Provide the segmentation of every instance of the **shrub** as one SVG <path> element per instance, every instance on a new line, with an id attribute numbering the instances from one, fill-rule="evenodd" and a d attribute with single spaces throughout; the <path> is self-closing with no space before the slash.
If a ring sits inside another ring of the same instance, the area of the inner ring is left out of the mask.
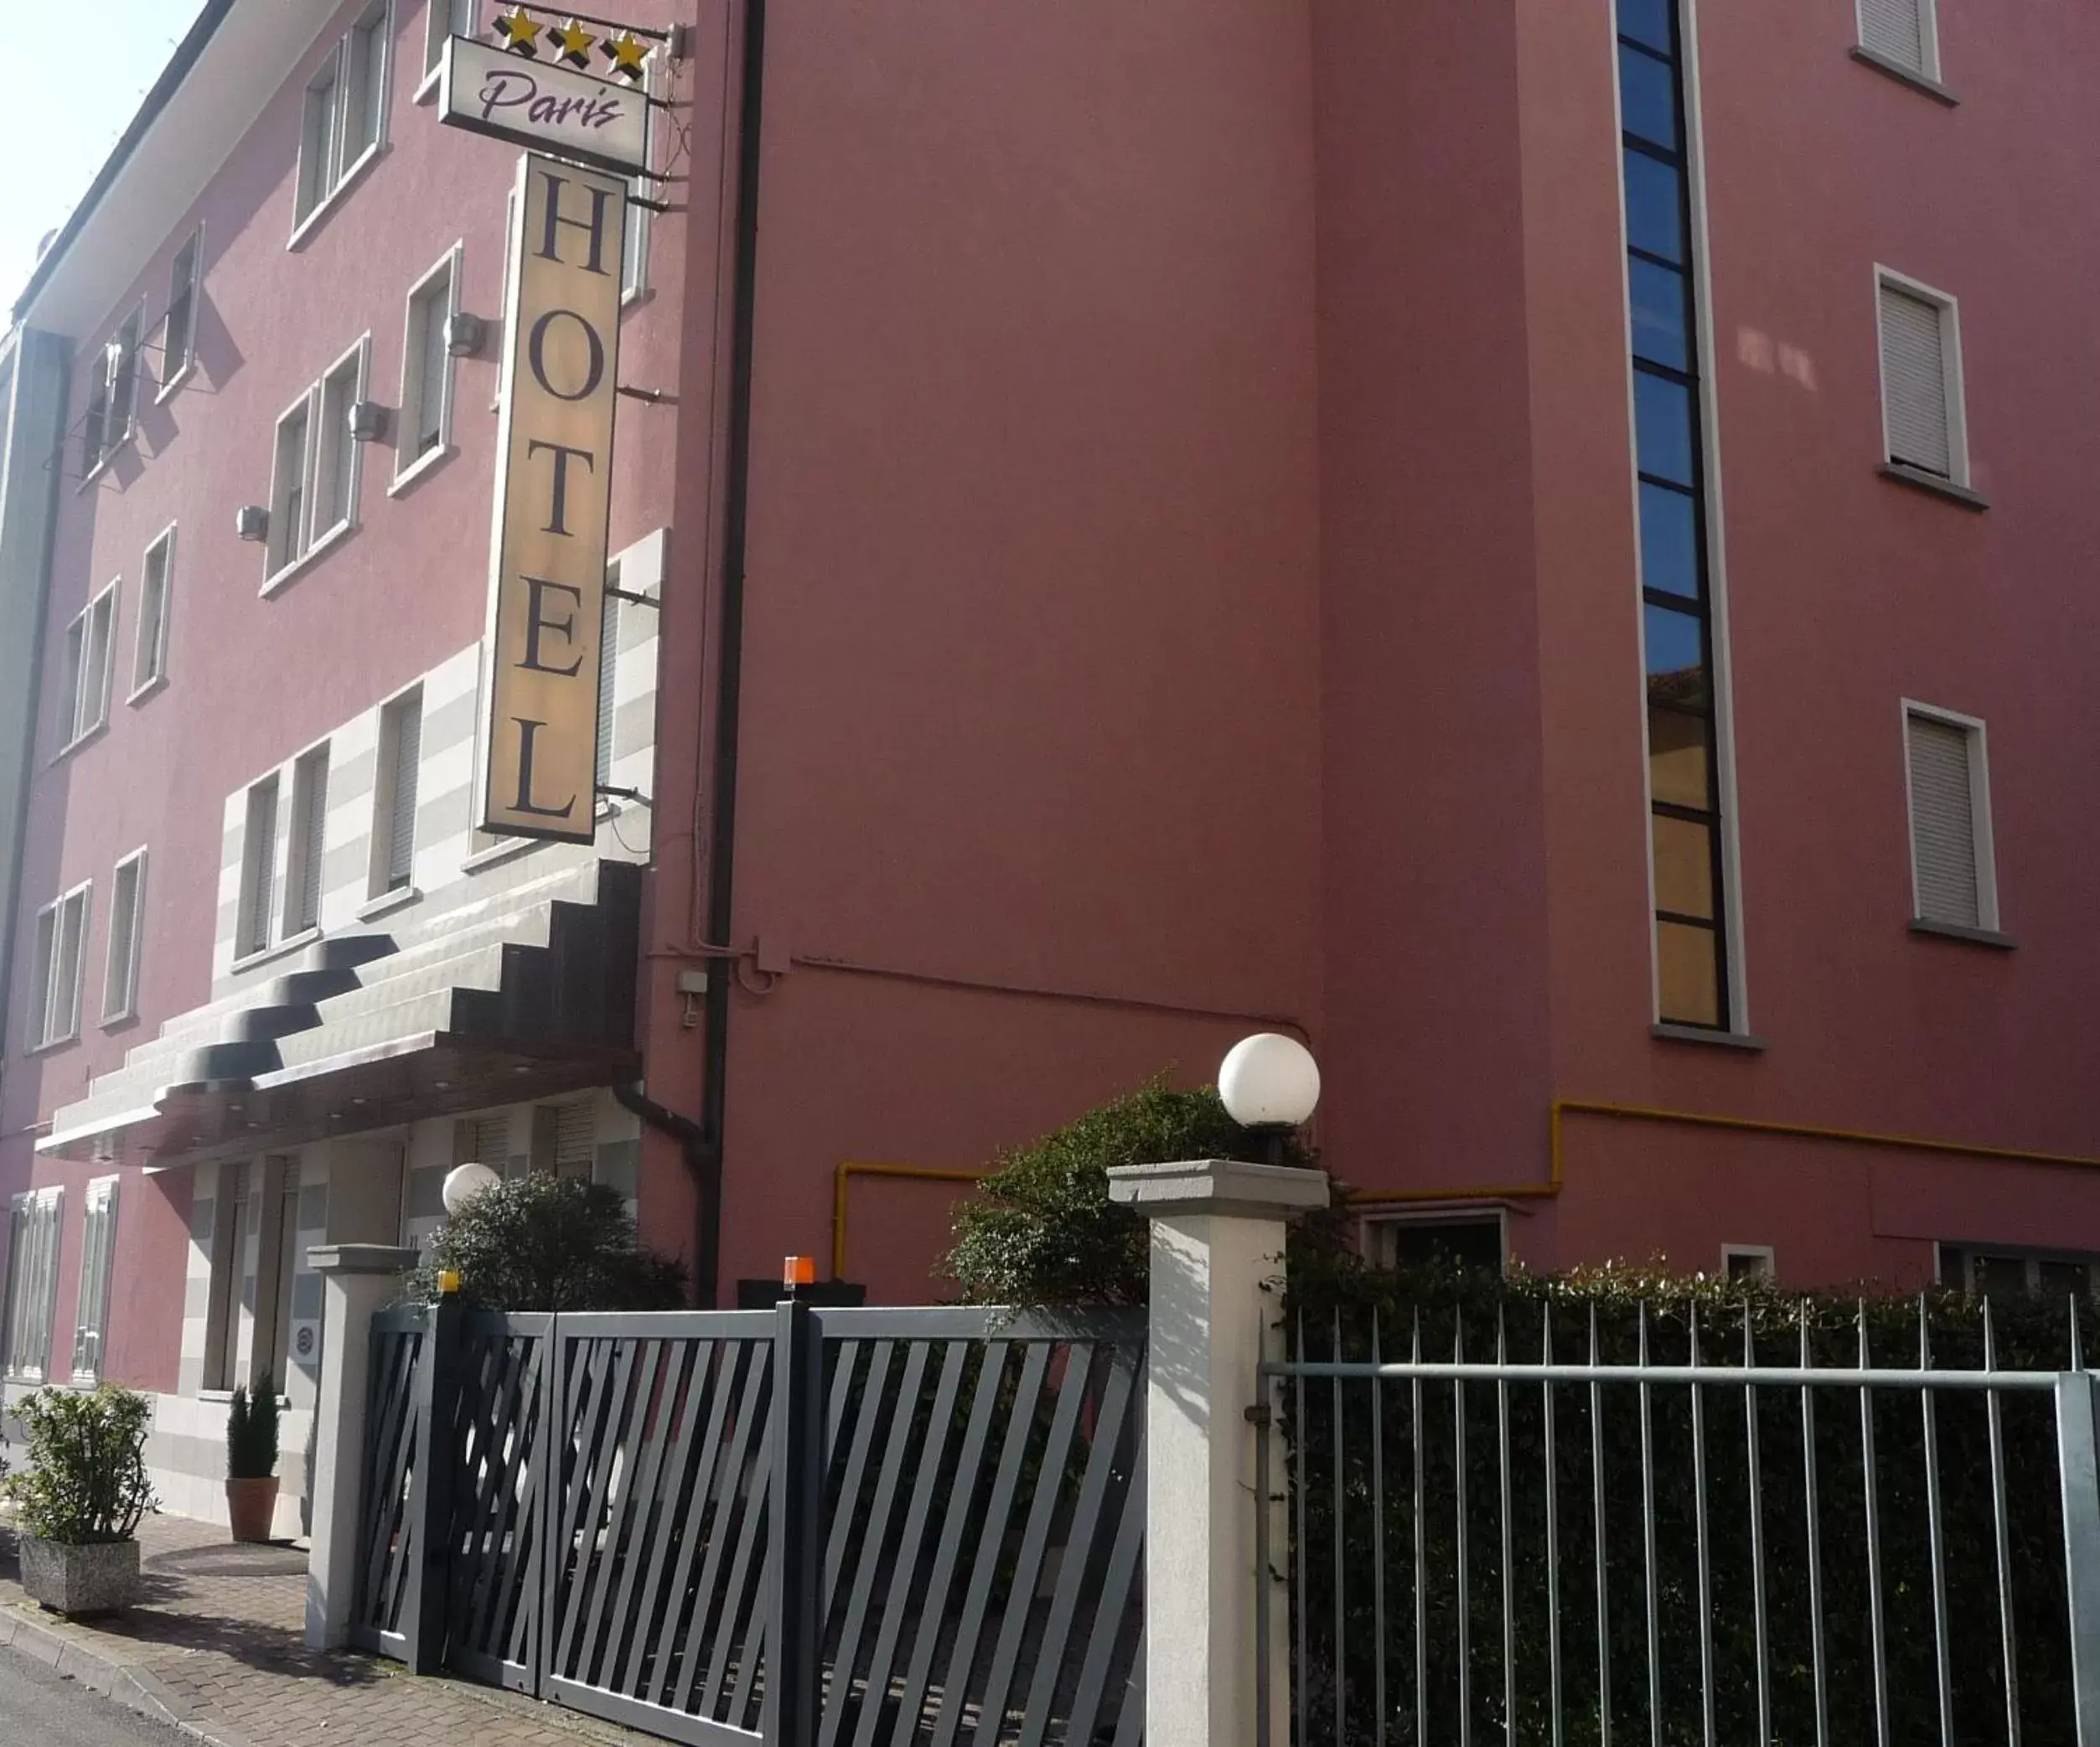
<path id="1" fill-rule="evenodd" d="M 1150 1275 L 1147 1223 L 1130 1208 L 1109 1201 L 1107 1171 L 1123 1166 L 1215 1158 L 1261 1161 L 1265 1141 L 1231 1119 L 1214 1088 L 1176 1091 L 1161 1078 L 1023 1147 L 1004 1153 L 972 1198 L 957 1204 L 954 1244 L 942 1265 L 965 1302 L 1022 1307 L 1088 1304 L 1137 1305 L 1146 1304 Z M 1292 1241 L 1324 1247 L 1332 1238 L 1332 1227 L 1315 1222 Z M 1316 1166 L 1316 1156 L 1293 1139 L 1285 1156 L 1294 1166 Z"/>
<path id="2" fill-rule="evenodd" d="M 525 1311 L 616 1311 L 678 1309 L 685 1305 L 685 1273 L 680 1263 L 642 1248 L 621 1195 L 609 1186 L 536 1172 L 502 1181 L 477 1194 L 439 1230 L 410 1283 L 411 1295 L 426 1303 L 437 1300 L 439 1272 L 452 1269 L 460 1275 L 460 1302 L 473 1308 Z"/>
<path id="3" fill-rule="evenodd" d="M 107 1383 L 86 1394 L 46 1388 L 19 1402 L 14 1410 L 26 1432 L 30 1466 L 3 1481 L 4 1494 L 17 1506 L 20 1528 L 39 1539 L 75 1545 L 119 1543 L 131 1539 L 143 1513 L 158 1509 L 142 1460 L 152 1405 L 144 1395 Z"/>
<path id="4" fill-rule="evenodd" d="M 255 1381 L 252 1395 L 246 1388 L 237 1387 L 233 1393 L 227 1424 L 228 1478 L 233 1480 L 266 1479 L 275 1475 L 279 1456 L 279 1403 L 273 1379 L 266 1370 Z"/>

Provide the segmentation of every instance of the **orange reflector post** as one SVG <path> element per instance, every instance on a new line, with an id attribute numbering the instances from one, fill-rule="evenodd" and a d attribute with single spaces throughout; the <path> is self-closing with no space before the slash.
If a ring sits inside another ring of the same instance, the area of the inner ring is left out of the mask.
<path id="1" fill-rule="evenodd" d="M 784 1258 L 783 1274 L 783 1285 L 789 1290 L 814 1284 L 815 1279 L 814 1259 L 809 1256 L 793 1255 Z"/>

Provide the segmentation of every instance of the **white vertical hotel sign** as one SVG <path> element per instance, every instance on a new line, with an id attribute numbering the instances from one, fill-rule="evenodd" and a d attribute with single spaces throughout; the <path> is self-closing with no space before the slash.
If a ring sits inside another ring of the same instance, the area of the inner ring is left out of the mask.
<path id="1" fill-rule="evenodd" d="M 515 269 L 505 319 L 489 647 L 491 670 L 479 827 L 490 833 L 588 843 L 594 839 L 601 628 L 607 571 L 626 189 L 620 179 L 530 153 L 524 159 L 510 246 Z"/>

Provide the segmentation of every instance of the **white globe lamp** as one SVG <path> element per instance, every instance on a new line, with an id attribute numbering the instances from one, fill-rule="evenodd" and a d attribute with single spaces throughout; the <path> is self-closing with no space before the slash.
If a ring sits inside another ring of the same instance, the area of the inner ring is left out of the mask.
<path id="1" fill-rule="evenodd" d="M 1279 1034 L 1264 1033 L 1244 1038 L 1228 1053 L 1218 1071 L 1218 1089 L 1228 1114 L 1243 1127 L 1268 1138 L 1270 1162 L 1281 1163 L 1284 1137 L 1310 1119 L 1320 1099 L 1321 1083 L 1317 1063 L 1310 1052 L 1296 1040 Z"/>
<path id="2" fill-rule="evenodd" d="M 442 1186 L 442 1198 L 447 1213 L 455 1217 L 460 1214 L 467 1204 L 484 1191 L 500 1183 L 502 1176 L 494 1170 L 484 1163 L 468 1162 L 454 1168 L 447 1176 Z"/>

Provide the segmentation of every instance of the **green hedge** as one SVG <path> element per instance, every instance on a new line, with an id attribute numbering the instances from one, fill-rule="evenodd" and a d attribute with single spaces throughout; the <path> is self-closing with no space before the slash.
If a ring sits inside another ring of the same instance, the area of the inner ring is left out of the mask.
<path id="1" fill-rule="evenodd" d="M 1285 1414 L 1303 1486 L 1303 1621 L 1311 1743 L 1376 1739 L 1377 1645 L 1384 1642 L 1388 1739 L 1399 1744 L 1459 1739 L 1458 1416 L 1450 1383 L 1421 1386 L 1425 1732 L 1417 1734 L 1414 1388 L 1316 1382 L 1285 1389 Z M 1499 1338 L 1518 1362 L 1542 1357 L 1549 1321 L 1557 1361 L 1587 1359 L 1591 1314 L 1604 1362 L 1634 1362 L 1645 1304 L 1650 1359 L 1684 1363 L 1695 1315 L 1704 1360 L 1741 1364 L 1746 1328 L 1760 1364 L 1798 1364 L 1804 1317 L 1815 1364 L 1849 1367 L 1859 1360 L 1859 1300 L 1794 1296 L 1620 1269 L 1555 1278 L 1378 1274 L 1341 1263 L 1295 1269 L 1288 1315 L 1310 1358 L 1368 1357 L 1406 1357 L 1418 1323 L 1425 1357 L 1492 1358 Z M 1506 1713 L 1501 1440 L 1508 1413 L 1516 1739 L 1551 1740 L 1546 1512 L 1549 1491 L 1557 1515 L 1565 1742 L 1600 1741 L 1593 1398 L 1586 1384 L 1554 1388 L 1554 1464 L 1549 1488 L 1541 1386 L 1468 1384 L 1463 1388 L 1472 1717 L 1476 1739 L 1501 1740 Z M 1702 1388 L 1709 1590 L 1699 1589 L 1692 1391 L 1656 1386 L 1649 1409 L 1662 1741 L 1702 1739 L 1700 1621 L 1710 1630 L 1718 1739 L 1758 1739 L 1749 1424 L 1744 1388 Z M 2019 1705 L 2026 1747 L 2073 1739 L 2053 1397 L 2025 1391 L 1999 1394 L 2015 1609 Z M 2005 1714 L 1986 1398 L 1977 1393 L 1934 1394 L 1955 1740 L 2004 1740 Z M 1882 1391 L 1870 1404 L 1891 1733 L 1897 1744 L 1940 1739 L 1922 1405 L 1917 1391 Z M 1858 1391 L 1816 1391 L 1813 1435 L 1830 1742 L 1875 1739 L 1863 1428 Z M 1759 1389 L 1756 1404 L 1772 1740 L 1817 1740 L 1801 1390 Z M 1640 1391 L 1609 1384 L 1601 1390 L 1612 1737 L 1651 1739 Z M 1975 1300 L 1939 1295 L 1865 1302 L 1870 1352 L 1875 1366 L 1916 1366 L 1922 1306 L 1936 1366 L 1973 1369 L 1983 1364 L 1984 1309 Z M 1999 1367 L 2055 1372 L 2069 1367 L 2072 1331 L 2066 1305 L 2019 1303 L 1992 1310 Z M 1382 1635 L 1374 1579 L 1382 1569 L 1386 1592 Z M 1346 1683 L 1337 1736 L 1337 1675 Z"/>

